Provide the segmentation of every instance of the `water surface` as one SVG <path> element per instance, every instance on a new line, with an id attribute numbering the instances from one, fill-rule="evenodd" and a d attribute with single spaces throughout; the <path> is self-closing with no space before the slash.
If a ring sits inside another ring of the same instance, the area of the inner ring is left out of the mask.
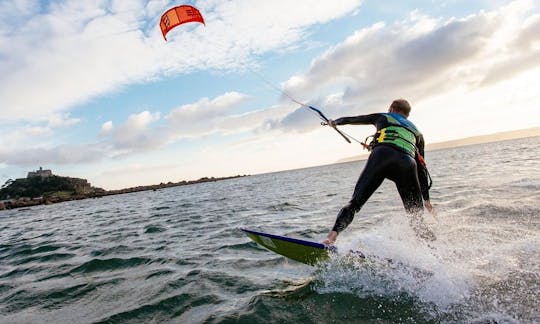
<path id="1" fill-rule="evenodd" d="M 438 217 L 425 216 L 439 239 L 430 247 L 417 240 L 410 229 L 393 182 L 385 182 L 338 240 L 339 250 L 360 249 L 371 257 L 369 262 L 358 263 L 342 255 L 317 268 L 291 261 L 260 248 L 237 229 L 243 226 L 278 234 L 321 241 L 333 224 L 337 212 L 349 199 L 364 162 L 354 162 L 129 194 L 0 212 L 0 323 L 54 322 L 84 323 L 101 322 L 171 322 L 194 323 L 249 322 L 283 322 L 308 323 L 381 321 L 400 322 L 538 322 L 540 298 L 540 137 L 428 152 L 427 156 L 434 182 L 431 195 L 438 212 Z"/>

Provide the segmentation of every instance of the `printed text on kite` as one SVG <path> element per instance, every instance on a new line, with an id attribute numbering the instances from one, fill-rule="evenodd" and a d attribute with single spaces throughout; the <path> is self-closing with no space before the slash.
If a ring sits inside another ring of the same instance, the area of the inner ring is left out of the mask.
<path id="1" fill-rule="evenodd" d="M 179 5 L 181 6 L 174 7 L 168 10 L 162 15 L 160 23 L 160 27 L 165 41 L 167 41 L 166 34 L 175 27 L 185 23 L 193 22 L 197 22 L 205 24 L 204 19 L 198 9 L 192 6 L 188 5 Z"/>

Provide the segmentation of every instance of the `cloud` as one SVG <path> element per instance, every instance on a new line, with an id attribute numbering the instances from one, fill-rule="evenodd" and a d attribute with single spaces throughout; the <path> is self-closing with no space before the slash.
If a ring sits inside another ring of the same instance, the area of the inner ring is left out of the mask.
<path id="1" fill-rule="evenodd" d="M 108 134 L 113 130 L 114 126 L 112 121 L 108 121 L 104 123 L 103 122 L 100 132 L 101 135 L 105 135 Z"/>
<path id="2" fill-rule="evenodd" d="M 533 46 L 538 46 L 540 42 L 540 15 L 536 14 L 529 17 L 525 20 L 522 27 L 520 32 L 516 38 L 513 45 L 525 49 L 529 49 Z"/>
<path id="3" fill-rule="evenodd" d="M 540 15 L 532 15 L 512 28 L 507 28 L 507 34 L 511 35 L 511 41 L 501 44 L 498 48 L 499 54 L 502 58 L 493 63 L 491 70 L 484 76 L 482 85 L 487 86 L 504 80 L 512 77 L 525 71 L 540 65 Z"/>
<path id="4" fill-rule="evenodd" d="M 101 128 L 100 133 L 106 137 L 106 141 L 113 151 L 117 153 L 128 153 L 134 151 L 146 150 L 160 147 L 163 143 L 163 137 L 159 135 L 159 128 L 153 128 L 152 125 L 161 119 L 160 112 L 152 113 L 148 111 L 144 111 L 140 113 L 130 115 L 125 123 L 114 128 L 111 121 L 104 123 Z"/>
<path id="5" fill-rule="evenodd" d="M 515 1 L 493 12 L 481 12 L 461 19 L 453 18 L 445 20 L 431 18 L 414 11 L 409 19 L 392 24 L 378 23 L 360 30 L 313 60 L 308 71 L 290 78 L 284 85 L 285 91 L 299 98 L 313 98 L 314 92 L 320 95 L 313 99 L 325 103 L 325 96 L 341 97 L 341 103 L 323 107 L 329 114 L 338 113 L 356 114 L 383 110 L 395 97 L 406 97 L 416 102 L 456 87 L 475 89 L 486 86 L 488 81 L 497 82 L 540 64 L 538 48 L 538 17 L 530 13 L 535 6 L 533 1 Z M 283 121 L 296 119 L 294 115 L 290 115 Z"/>
<path id="6" fill-rule="evenodd" d="M 32 147 L 31 142 L 27 149 L 22 145 L 4 146 L 0 152 L 0 162 L 9 165 L 30 166 L 38 164 L 43 165 L 59 164 L 57 165 L 89 163 L 124 154 L 142 151 L 159 147 L 163 143 L 152 125 L 160 120 L 160 112 L 152 113 L 144 110 L 143 112 L 129 116 L 124 124 L 114 127 L 112 121 L 105 122 L 102 126 L 100 132 L 103 138 L 99 142 L 75 145 L 71 144 L 48 147 Z M 38 136 L 42 137 L 53 134 L 53 129 L 48 125 L 47 127 L 26 127 L 20 128 L 8 137 L 12 140 Z M 70 124 L 69 118 L 65 118 L 58 122 L 48 124 L 63 125 Z"/>
<path id="7" fill-rule="evenodd" d="M 269 120 L 283 118 L 290 110 L 289 106 L 277 106 L 266 109 L 256 110 L 244 113 L 238 112 L 244 104 L 248 102 L 250 98 L 244 94 L 236 92 L 228 92 L 214 98 L 202 98 L 194 103 L 186 104 L 174 109 L 167 114 L 162 123 L 153 128 L 149 126 L 160 119 L 158 113 L 152 114 L 146 111 L 129 117 L 126 123 L 114 128 L 111 121 L 103 124 L 100 133 L 106 136 L 107 143 L 116 149 L 127 152 L 155 149 L 182 139 L 197 138 L 218 134 L 225 135 L 236 134 L 258 130 Z"/>
<path id="8" fill-rule="evenodd" d="M 3 128 L 5 133 L 1 140 L 4 146 L 0 154 L 0 163 L 13 164 L 57 163 L 66 164 L 93 160 L 159 148 L 179 139 L 216 133 L 229 134 L 264 128 L 264 124 L 287 113 L 291 108 L 280 106 L 244 113 L 234 108 L 248 100 L 246 95 L 233 92 L 214 99 L 203 99 L 170 112 L 165 120 L 158 114 L 147 111 L 129 117 L 125 123 L 105 122 L 98 133 L 102 136 L 95 143 L 75 145 L 55 145 L 53 141 L 45 143 L 46 138 L 51 139 L 57 129 L 78 124 L 81 120 L 70 117 L 69 111 L 94 98 L 119 90 L 130 84 L 147 82 L 170 74 L 187 73 L 197 69 L 244 69 L 246 64 L 252 64 L 255 57 L 269 51 L 286 49 L 302 40 L 311 26 L 329 21 L 350 13 L 359 7 L 360 0 L 346 0 L 335 3 L 324 1 L 297 1 L 293 3 L 283 0 L 257 4 L 244 0 L 203 2 L 199 6 L 207 21 L 206 28 L 187 26 L 175 29 L 167 43 L 162 40 L 157 23 L 162 11 L 171 4 L 164 1 L 92 2 L 70 1 L 35 2 L 18 0 L 0 2 L 0 101 L 2 105 L 1 123 L 17 125 Z M 275 18 L 266 19 L 270 13 Z"/>
<path id="9" fill-rule="evenodd" d="M 171 122 L 179 126 L 186 126 L 195 122 L 201 122 L 207 119 L 213 119 L 222 117 L 227 115 L 233 107 L 241 103 L 248 97 L 238 92 L 228 92 L 212 100 L 206 98 L 200 99 L 197 103 L 185 105 L 173 110 L 167 117 Z"/>
<path id="10" fill-rule="evenodd" d="M 98 178 L 106 178 L 108 179 L 116 177 L 121 177 L 133 175 L 134 173 L 141 174 L 141 175 L 158 171 L 170 171 L 178 167 L 176 164 L 149 165 L 138 163 L 129 163 L 131 164 L 123 165 L 120 167 L 114 167 L 103 171 L 99 173 Z"/>
<path id="11" fill-rule="evenodd" d="M 180 137 L 187 137 L 207 135 L 218 131 L 228 118 L 239 105 L 245 102 L 249 98 L 245 95 L 237 92 L 228 92 L 214 99 L 202 98 L 197 102 L 192 104 L 184 105 L 171 111 L 167 118 L 171 128 L 171 132 Z"/>
<path id="12" fill-rule="evenodd" d="M 163 119 L 158 112 L 153 113 L 146 111 L 129 116 L 125 123 L 115 126 L 112 121 L 103 123 L 99 132 L 102 137 L 103 143 L 110 147 L 112 155 L 123 155 L 136 152 L 154 150 L 182 139 L 191 138 L 196 138 L 213 134 L 229 134 L 249 131 L 259 127 L 264 120 L 278 109 L 274 109 L 245 113 L 234 113 L 249 99 L 246 95 L 236 92 L 228 92 L 214 98 L 202 98 L 194 103 L 183 105 L 174 109 Z"/>
<path id="13" fill-rule="evenodd" d="M 106 157 L 106 149 L 96 144 L 89 145 L 63 145 L 48 149 L 46 148 L 36 148 L 5 150 L 0 150 L 0 162 L 9 165 L 28 166 L 45 165 L 58 164 L 56 165 L 67 164 L 80 164 L 89 163 L 101 160 Z"/>
<path id="14" fill-rule="evenodd" d="M 48 116 L 47 122 L 49 127 L 53 129 L 70 127 L 78 124 L 82 121 L 78 118 L 74 118 L 72 117 L 68 114 L 55 114 Z"/>
<path id="15" fill-rule="evenodd" d="M 45 140 L 52 137 L 56 132 L 58 130 L 71 127 L 82 122 L 77 118 L 73 118 L 68 114 L 52 114 L 46 119 L 28 123 L 0 123 L 3 133 L 0 139 L 0 146 L 5 149 L 27 146 L 32 146 L 37 142 Z"/>
<path id="16" fill-rule="evenodd" d="M 30 22 L 16 28 L 0 19 L 0 57 L 8 59 L 0 67 L 0 74 L 0 100 L 7 111 L 1 118 L 39 120 L 19 131 L 20 138 L 32 134 L 50 135 L 54 125 L 69 125 L 81 122 L 64 112 L 84 101 L 134 82 L 142 82 L 171 73 L 181 73 L 200 68 L 237 68 L 259 54 L 292 46 L 306 35 L 310 26 L 343 16 L 359 6 L 360 1 L 320 2 L 318 7 L 313 1 L 279 2 L 267 7 L 244 0 L 222 2 L 213 0 L 201 3 L 201 10 L 206 13 L 207 26 L 179 28 L 170 35 L 171 41 L 165 44 L 154 26 L 163 6 L 157 2 L 130 1 L 130 7 L 116 7 L 117 1 L 98 6 L 89 2 L 63 2 L 40 8 Z M 456 87 L 474 89 L 485 87 L 539 66 L 540 17 L 531 13 L 535 7 L 534 1 L 514 1 L 505 7 L 460 18 L 445 19 L 429 17 L 416 10 L 407 19 L 393 23 L 380 22 L 359 30 L 312 61 L 310 68 L 284 82 L 284 89 L 294 97 L 320 107 L 330 117 L 382 110 L 396 97 L 405 97 L 415 103 Z M 157 149 L 179 140 L 217 134 L 224 135 L 254 132 L 256 137 L 274 131 L 306 132 L 320 127 L 318 117 L 288 101 L 272 107 L 249 107 L 250 96 L 232 90 L 214 98 L 204 98 L 163 113 L 146 111 L 129 116 L 124 123 L 108 121 L 101 125 L 99 142 L 84 145 L 18 150 L 10 146 L 0 153 L 0 164 L 27 163 L 33 158 L 52 163 L 75 163 Z M 15 11 L 20 16 L 33 17 L 24 5 Z M 5 18 L 8 6 L 3 3 L 0 7 L 0 18 Z M 57 20 L 68 13 L 78 19 Z M 13 41 L 15 49 L 8 48 L 8 39 Z M 281 15 L 283 8 L 287 8 L 287 15 Z M 270 14 L 277 19 L 265 19 Z"/>
<path id="17" fill-rule="evenodd" d="M 0 120 L 35 120 L 56 113 L 65 112 L 96 97 L 119 90 L 130 84 L 146 82 L 173 73 L 185 73 L 198 69 L 231 69 L 242 68 L 251 61 L 251 56 L 288 47 L 300 41 L 310 26 L 335 19 L 351 12 L 360 5 L 360 0 L 343 0 L 338 2 L 301 0 L 292 2 L 283 0 L 269 1 L 255 4 L 246 0 L 222 1 L 206 1 L 198 4 L 206 19 L 206 27 L 182 26 L 171 32 L 169 43 L 164 43 L 158 27 L 158 21 L 161 14 L 170 4 L 164 1 L 82 1 L 72 0 L 40 3 L 33 1 L 3 1 L 0 5 L 0 98 L 3 108 Z"/>
<path id="18" fill-rule="evenodd" d="M 33 147 L 22 149 L 18 146 L 4 147 L 0 152 L 0 162 L 10 165 L 61 164 L 73 164 L 98 161 L 109 158 L 120 157 L 136 153 L 155 150 L 185 138 L 195 138 L 212 134 L 218 134 L 227 135 L 260 130 L 265 122 L 285 116 L 291 109 L 287 106 L 279 106 L 246 113 L 234 113 L 239 107 L 249 99 L 246 95 L 235 92 L 229 92 L 212 99 L 203 98 L 194 103 L 185 105 L 172 110 L 165 119 L 161 118 L 161 113 L 146 111 L 128 116 L 125 122 L 116 125 L 111 121 L 104 122 L 99 131 L 100 139 L 95 143 L 75 145 L 61 145 L 50 147 Z M 14 133 L 2 139 L 14 140 L 36 136 L 48 136 L 53 134 L 53 130 L 48 127 L 25 127 L 19 129 Z"/>

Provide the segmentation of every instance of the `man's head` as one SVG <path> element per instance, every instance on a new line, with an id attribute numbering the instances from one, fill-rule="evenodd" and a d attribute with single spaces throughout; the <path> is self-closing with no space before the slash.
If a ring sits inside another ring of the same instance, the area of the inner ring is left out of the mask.
<path id="1" fill-rule="evenodd" d="M 411 110 L 411 107 L 407 100 L 403 99 L 397 99 L 392 102 L 392 103 L 389 108 L 389 112 L 392 112 L 401 114 L 405 116 L 406 117 L 408 117 Z"/>

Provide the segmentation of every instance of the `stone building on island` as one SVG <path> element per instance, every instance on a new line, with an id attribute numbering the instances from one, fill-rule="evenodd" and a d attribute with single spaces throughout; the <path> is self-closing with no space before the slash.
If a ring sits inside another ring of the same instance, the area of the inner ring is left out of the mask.
<path id="1" fill-rule="evenodd" d="M 51 170 L 43 170 L 43 168 L 41 166 L 40 169 L 35 171 L 32 171 L 28 172 L 27 177 L 27 178 L 40 177 L 43 179 L 49 177 L 53 175 Z"/>
<path id="2" fill-rule="evenodd" d="M 85 179 L 61 176 L 53 174 L 51 170 L 45 170 L 41 166 L 39 170 L 27 172 L 27 178 L 21 178 L 13 180 L 8 180 L 0 189 L 0 210 L 32 206 L 42 204 L 48 204 L 72 200 L 76 200 L 88 198 L 101 197 L 107 192 L 103 189 L 94 187 Z"/>
<path id="3" fill-rule="evenodd" d="M 89 190 L 92 188 L 90 183 L 85 179 L 69 177 L 66 177 L 54 175 L 50 169 L 43 169 L 43 167 L 40 167 L 39 170 L 33 171 L 28 172 L 27 179 L 37 178 L 41 178 L 42 181 L 51 181 L 55 178 L 58 179 L 62 179 L 63 183 L 77 192 L 84 192 Z"/>

